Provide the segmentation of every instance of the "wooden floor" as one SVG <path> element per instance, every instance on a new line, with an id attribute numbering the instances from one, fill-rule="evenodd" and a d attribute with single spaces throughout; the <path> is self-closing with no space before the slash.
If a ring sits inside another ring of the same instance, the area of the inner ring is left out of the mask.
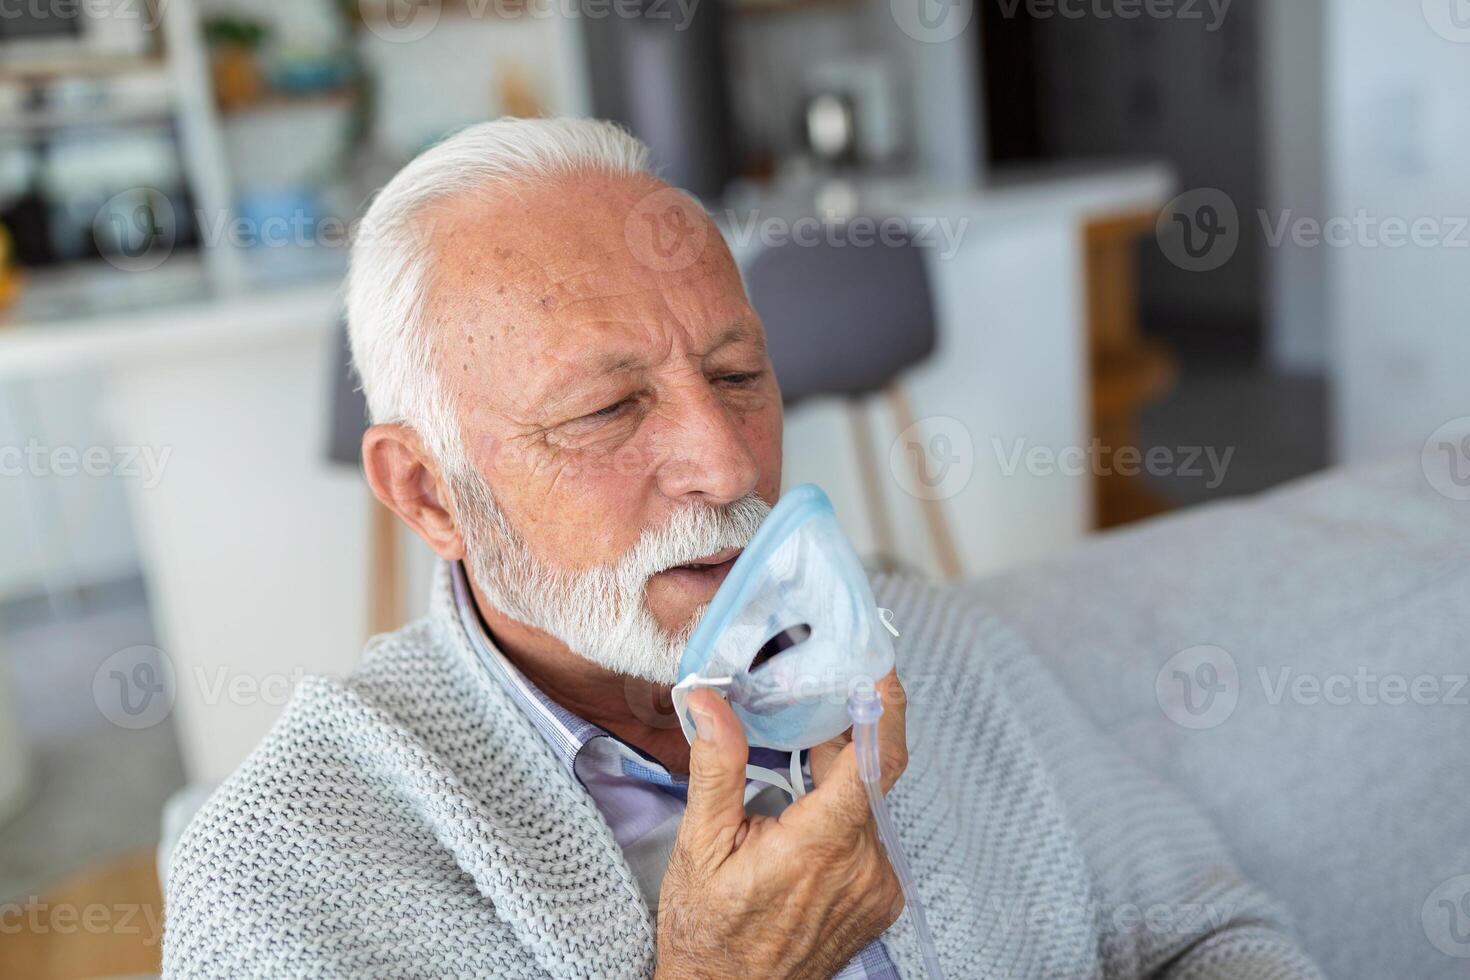
<path id="1" fill-rule="evenodd" d="M 155 852 L 148 849 L 72 876 L 45 894 L 0 904 L 0 977 L 30 980 L 77 980 L 91 978 L 155 976 L 161 971 L 162 899 L 156 873 Z"/>

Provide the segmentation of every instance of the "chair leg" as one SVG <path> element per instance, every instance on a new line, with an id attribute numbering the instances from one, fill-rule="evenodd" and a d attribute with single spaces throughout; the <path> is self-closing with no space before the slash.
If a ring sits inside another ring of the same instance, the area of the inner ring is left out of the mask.
<path id="1" fill-rule="evenodd" d="M 400 536 L 397 516 L 369 493 L 368 563 L 369 567 L 368 598 L 368 635 L 394 631 L 403 625 L 405 599 L 402 578 Z"/>
<path id="2" fill-rule="evenodd" d="M 954 544 L 954 538 L 939 500 L 920 497 L 919 504 L 943 579 L 959 579 L 963 573 L 959 556 Z M 901 434 L 915 423 L 906 395 L 898 384 L 890 384 L 884 389 L 898 430 Z M 920 462 L 916 457 L 913 461 L 916 479 L 921 476 L 919 472 Z"/>
<path id="3" fill-rule="evenodd" d="M 863 496 L 874 539 L 875 563 L 884 568 L 894 567 L 896 553 L 895 538 L 883 493 L 883 478 L 874 449 L 873 431 L 862 399 L 853 398 L 848 401 L 847 410 Z"/>

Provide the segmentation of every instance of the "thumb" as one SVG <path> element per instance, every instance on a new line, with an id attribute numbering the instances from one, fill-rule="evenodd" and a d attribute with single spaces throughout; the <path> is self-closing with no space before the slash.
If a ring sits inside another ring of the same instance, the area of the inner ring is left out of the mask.
<path id="1" fill-rule="evenodd" d="M 744 734 L 732 709 L 715 691 L 701 688 L 691 693 L 688 704 L 698 734 L 691 746 L 688 797 L 679 835 L 680 843 L 705 860 L 718 864 L 734 849 L 738 834 L 746 819 L 744 806 L 745 776 L 748 748 Z"/>

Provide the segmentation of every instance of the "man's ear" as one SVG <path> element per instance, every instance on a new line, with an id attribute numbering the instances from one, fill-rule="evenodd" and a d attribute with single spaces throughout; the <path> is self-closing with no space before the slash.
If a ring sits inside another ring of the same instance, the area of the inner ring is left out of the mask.
<path id="1" fill-rule="evenodd" d="M 400 424 L 372 425 L 363 436 L 362 457 L 366 479 L 375 496 L 411 528 L 441 558 L 451 561 L 461 560 L 465 555 L 464 540 L 451 511 L 437 464 L 415 431 Z"/>

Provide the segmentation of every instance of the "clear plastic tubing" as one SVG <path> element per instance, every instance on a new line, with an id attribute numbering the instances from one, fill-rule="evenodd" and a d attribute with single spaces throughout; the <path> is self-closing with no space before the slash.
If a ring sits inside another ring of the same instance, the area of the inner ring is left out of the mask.
<path id="1" fill-rule="evenodd" d="M 905 855 L 882 789 L 880 755 L 878 744 L 878 721 L 884 711 L 881 699 L 872 685 L 865 685 L 852 693 L 848 701 L 848 710 L 853 723 L 853 739 L 859 770 L 882 843 L 905 896 L 905 908 L 923 957 L 927 973 L 931 980 L 943 980 L 933 940 L 912 872 Z"/>

